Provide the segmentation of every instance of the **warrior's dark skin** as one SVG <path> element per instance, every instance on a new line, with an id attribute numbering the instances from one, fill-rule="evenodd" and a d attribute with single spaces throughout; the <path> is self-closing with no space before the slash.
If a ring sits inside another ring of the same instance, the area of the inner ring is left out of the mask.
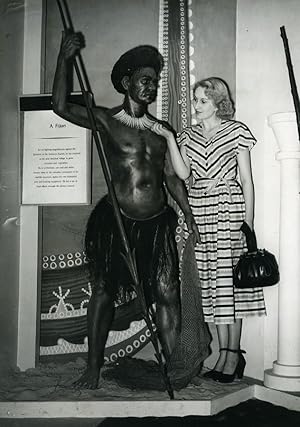
<path id="1" fill-rule="evenodd" d="M 168 190 L 183 211 L 190 232 L 195 234 L 196 241 L 200 241 L 198 230 L 193 218 L 183 183 L 175 174 L 170 161 L 166 140 L 152 131 L 151 127 L 144 129 L 131 127 L 112 117 L 123 109 L 131 117 L 139 118 L 145 115 L 154 123 L 156 119 L 148 113 L 148 106 L 156 100 L 160 69 L 146 65 L 146 67 L 139 67 L 126 75 L 121 76 L 119 92 L 124 94 L 123 104 L 114 108 L 97 107 L 93 109 L 97 126 L 105 132 L 103 143 L 110 167 L 116 195 L 121 211 L 125 216 L 138 220 L 148 220 L 164 211 L 167 203 L 164 187 L 164 181 Z M 97 388 L 100 369 L 103 363 L 105 345 L 114 313 L 113 299 L 106 290 L 109 283 L 94 288 L 88 309 L 88 342 L 89 346 L 87 370 L 76 383 L 80 387 Z M 82 33 L 74 33 L 63 38 L 58 58 L 53 88 L 53 109 L 56 114 L 73 123 L 89 129 L 90 125 L 85 107 L 67 102 L 67 84 L 69 64 L 84 44 Z M 156 321 L 165 354 L 171 354 L 180 328 L 180 317 L 179 282 L 166 284 L 158 279 L 156 295 Z"/>

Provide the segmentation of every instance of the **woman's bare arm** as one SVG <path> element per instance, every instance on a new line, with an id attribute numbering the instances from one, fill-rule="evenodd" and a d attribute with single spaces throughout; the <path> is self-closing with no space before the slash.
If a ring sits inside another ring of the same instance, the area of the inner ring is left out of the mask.
<path id="1" fill-rule="evenodd" d="M 178 177 L 183 180 L 187 179 L 190 175 L 191 171 L 190 166 L 190 162 L 186 154 L 185 148 L 179 149 L 177 143 L 173 134 L 170 130 L 167 129 L 161 124 L 157 122 L 152 126 L 151 130 L 159 135 L 164 137 L 166 139 L 170 156 L 171 162 L 175 172 Z"/>

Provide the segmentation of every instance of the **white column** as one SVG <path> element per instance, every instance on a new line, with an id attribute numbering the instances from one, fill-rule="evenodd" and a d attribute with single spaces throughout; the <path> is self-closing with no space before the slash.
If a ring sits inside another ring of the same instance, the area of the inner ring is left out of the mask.
<path id="1" fill-rule="evenodd" d="M 264 386 L 279 390 L 288 391 L 300 391 L 300 280 L 300 177 L 299 169 L 300 161 L 300 146 L 295 113 L 278 113 L 269 116 L 269 125 L 273 130 L 280 150 L 275 157 L 280 161 L 280 253 L 279 257 L 280 277 L 278 299 L 278 336 L 277 359 L 273 364 L 273 369 L 265 370 Z"/>
<path id="2" fill-rule="evenodd" d="M 39 270 L 38 266 L 39 246 L 39 206 L 20 206 L 20 249 L 19 272 L 19 296 L 18 321 L 17 365 L 22 370 L 34 367 L 36 362 L 37 345 L 38 301 L 38 276 Z M 25 0 L 24 32 L 23 81 L 23 94 L 39 94 L 41 87 L 41 50 L 42 44 L 43 2 L 39 0 Z"/>

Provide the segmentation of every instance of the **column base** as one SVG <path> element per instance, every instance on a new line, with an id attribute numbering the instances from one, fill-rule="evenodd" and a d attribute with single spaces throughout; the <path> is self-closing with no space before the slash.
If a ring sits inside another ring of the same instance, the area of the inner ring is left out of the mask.
<path id="1" fill-rule="evenodd" d="M 265 370 L 264 377 L 264 385 L 269 388 L 282 391 L 300 392 L 300 366 L 290 366 L 279 364 L 275 361 L 273 364 L 273 369 Z"/>

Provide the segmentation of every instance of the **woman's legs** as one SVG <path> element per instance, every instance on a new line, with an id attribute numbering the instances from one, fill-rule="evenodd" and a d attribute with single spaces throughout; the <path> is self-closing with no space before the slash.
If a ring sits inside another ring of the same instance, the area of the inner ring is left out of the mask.
<path id="1" fill-rule="evenodd" d="M 228 348 L 229 330 L 229 325 L 225 324 L 218 324 L 220 325 L 216 325 L 218 337 L 219 347 L 219 349 L 226 348 Z M 214 368 L 214 370 L 218 372 L 222 372 L 226 359 L 226 351 L 220 351 L 218 359 Z"/>
<path id="2" fill-rule="evenodd" d="M 227 348 L 234 350 L 240 350 L 240 344 L 242 325 L 242 319 L 238 319 L 232 324 L 226 325 L 228 328 L 228 343 Z M 223 366 L 223 374 L 231 374 L 234 372 L 239 360 L 239 353 L 226 352 L 226 360 Z"/>
<path id="3" fill-rule="evenodd" d="M 242 326 L 242 319 L 238 319 L 232 324 L 222 324 L 216 325 L 218 337 L 219 347 L 220 349 L 224 348 L 228 348 L 232 350 L 240 350 L 240 342 Z M 214 368 L 214 370 L 228 374 L 232 374 L 235 369 L 239 359 L 239 354 L 225 351 L 220 351 L 219 357 Z"/>

